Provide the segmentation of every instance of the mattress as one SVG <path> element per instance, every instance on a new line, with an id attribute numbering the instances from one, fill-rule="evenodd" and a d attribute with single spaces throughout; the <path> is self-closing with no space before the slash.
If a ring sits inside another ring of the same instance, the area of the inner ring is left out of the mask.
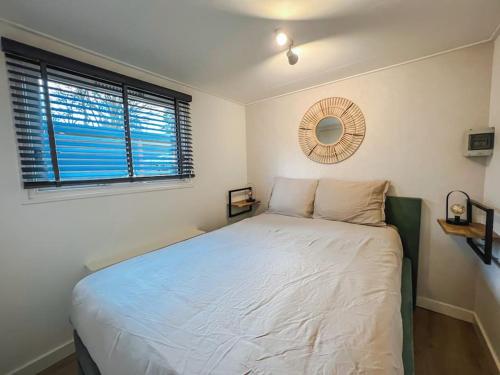
<path id="1" fill-rule="evenodd" d="M 268 214 L 262 214 L 218 230 L 121 263 L 88 276 L 77 284 L 73 292 L 71 321 L 102 374 L 360 374 L 402 374 L 401 270 L 402 248 L 399 236 L 391 227 L 373 227 L 316 219 L 307 219 Z"/>

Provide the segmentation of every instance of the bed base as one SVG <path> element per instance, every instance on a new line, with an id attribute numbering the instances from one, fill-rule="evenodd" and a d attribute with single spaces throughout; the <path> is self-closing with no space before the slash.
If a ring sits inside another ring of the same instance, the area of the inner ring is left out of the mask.
<path id="1" fill-rule="evenodd" d="M 412 280 L 412 264 L 408 257 L 403 259 L 403 264 L 401 284 L 401 293 L 402 297 L 401 302 L 401 310 L 403 333 L 403 345 L 402 356 L 405 375 L 414 375 L 414 358 L 413 325 L 413 311 L 414 307 L 413 303 Z"/>
<path id="2" fill-rule="evenodd" d="M 78 371 L 79 375 L 101 375 L 100 371 L 90 355 L 90 354 L 80 338 L 76 330 L 73 331 L 75 348 L 78 366 Z"/>

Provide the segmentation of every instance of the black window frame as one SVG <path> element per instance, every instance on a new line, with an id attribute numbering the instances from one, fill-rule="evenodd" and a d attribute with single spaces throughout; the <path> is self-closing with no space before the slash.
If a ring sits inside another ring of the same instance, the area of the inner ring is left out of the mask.
<path id="1" fill-rule="evenodd" d="M 192 155 L 190 116 L 189 105 L 192 101 L 191 95 L 170 89 L 118 73 L 54 53 L 6 38 L 1 37 L 1 50 L 9 57 L 17 59 L 23 59 L 40 64 L 42 79 L 45 90 L 46 112 L 51 153 L 51 159 L 56 181 L 22 181 L 26 189 L 36 188 L 81 185 L 90 185 L 116 183 L 174 179 L 186 179 L 195 177 Z M 60 180 L 56 151 L 54 132 L 51 125 L 52 120 L 50 112 L 50 105 L 47 93 L 47 67 L 52 67 L 116 85 L 120 85 L 123 89 L 125 138 L 127 153 L 127 162 L 129 169 L 129 176 L 121 178 L 111 178 L 80 180 Z M 177 144 L 177 165 L 178 175 L 134 176 L 129 123 L 127 97 L 129 88 L 173 100 L 175 104 L 175 120 Z"/>

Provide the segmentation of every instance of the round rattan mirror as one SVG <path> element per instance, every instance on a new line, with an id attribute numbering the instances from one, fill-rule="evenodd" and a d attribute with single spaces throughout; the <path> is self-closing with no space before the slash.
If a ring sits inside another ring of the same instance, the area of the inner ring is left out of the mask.
<path id="1" fill-rule="evenodd" d="M 365 131 L 365 121 L 362 113 L 358 106 L 348 99 L 337 97 L 333 97 L 320 100 L 308 109 L 303 117 L 299 127 L 299 143 L 302 150 L 307 157 L 314 161 L 327 164 L 337 163 L 346 159 L 352 155 L 359 147 L 364 139 Z"/>

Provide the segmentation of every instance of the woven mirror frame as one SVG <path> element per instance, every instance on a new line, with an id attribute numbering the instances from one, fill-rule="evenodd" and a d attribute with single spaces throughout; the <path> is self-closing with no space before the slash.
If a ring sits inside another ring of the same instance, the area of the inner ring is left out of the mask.
<path id="1" fill-rule="evenodd" d="M 327 164 L 331 164 L 340 162 L 348 158 L 355 153 L 361 144 L 365 135 L 365 120 L 363 114 L 357 105 L 345 98 L 338 97 L 324 98 L 311 106 L 304 115 L 300 124 L 298 133 L 300 146 L 305 155 L 310 159 L 316 162 Z M 316 128 L 319 122 L 328 117 L 334 117 L 339 119 L 343 127 L 342 135 L 335 143 L 329 144 L 322 143 L 318 138 L 316 134 Z"/>

